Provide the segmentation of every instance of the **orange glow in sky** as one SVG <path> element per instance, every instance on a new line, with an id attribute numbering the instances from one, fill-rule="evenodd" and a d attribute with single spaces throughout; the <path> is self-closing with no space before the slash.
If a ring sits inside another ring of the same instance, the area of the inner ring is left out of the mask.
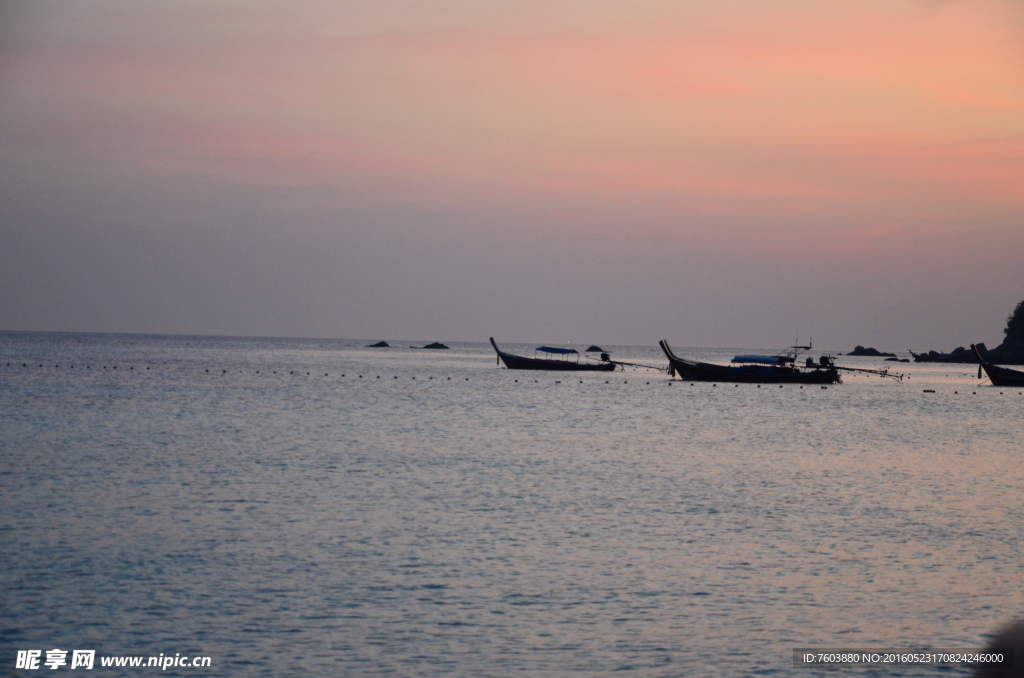
<path id="1" fill-rule="evenodd" d="M 469 213 L 482 224 L 498 214 L 526 238 L 546 233 L 736 250 L 737 245 L 803 255 L 873 252 L 881 241 L 913 260 L 916 242 L 930 234 L 959 234 L 1008 266 L 1008 251 L 1024 243 L 1024 6 L 1010 0 L 871 0 L 856 3 L 799 1 L 613 2 L 451 2 L 288 3 L 42 4 L 8 13 L 0 75 L 4 168 L 19 195 L 75 192 L 88 185 L 107 195 L 120 181 L 199 182 L 209 187 L 279 192 L 295 227 L 322 233 L 327 213 Z M 963 253 L 943 248 L 930 261 L 959 261 Z M 1019 277 L 1000 291 L 1011 299 L 1024 281 Z M 53 205 L 39 196 L 42 212 Z"/>

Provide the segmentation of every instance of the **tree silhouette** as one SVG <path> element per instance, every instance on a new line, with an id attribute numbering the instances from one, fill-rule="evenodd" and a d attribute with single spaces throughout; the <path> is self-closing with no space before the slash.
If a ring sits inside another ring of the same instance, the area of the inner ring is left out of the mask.
<path id="1" fill-rule="evenodd" d="M 1024 300 L 1017 304 L 1014 311 L 1007 319 L 1007 325 L 1004 331 L 1006 338 L 1006 342 L 1013 343 L 1024 342 Z"/>

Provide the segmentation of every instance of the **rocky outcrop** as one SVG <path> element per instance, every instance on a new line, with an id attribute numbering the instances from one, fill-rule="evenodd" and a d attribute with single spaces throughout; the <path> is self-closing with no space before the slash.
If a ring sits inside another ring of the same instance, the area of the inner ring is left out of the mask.
<path id="1" fill-rule="evenodd" d="M 994 364 L 1009 365 L 1024 365 L 1024 341 L 1015 341 L 1017 342 L 1004 341 L 1002 344 L 990 350 L 986 348 L 983 343 L 976 345 L 980 353 L 986 361 Z"/>
<path id="2" fill-rule="evenodd" d="M 978 363 L 978 360 L 970 350 L 964 347 L 959 347 L 948 353 L 940 353 L 934 350 L 919 354 L 912 351 L 910 352 L 915 362 L 965 363 Z"/>
<path id="3" fill-rule="evenodd" d="M 381 341 L 374 344 L 367 345 L 366 347 L 380 348 L 385 347 L 389 347 L 389 343 L 388 345 L 385 341 Z"/>
<path id="4" fill-rule="evenodd" d="M 986 350 L 983 344 L 978 345 L 979 351 L 986 361 L 997 364 L 1012 365 L 1024 365 L 1024 301 L 1020 301 L 1016 306 L 1013 313 L 1007 319 L 1007 324 L 1004 330 L 1005 339 L 1002 344 L 991 350 Z"/>
<path id="5" fill-rule="evenodd" d="M 998 346 L 992 349 L 988 349 L 983 342 L 976 344 L 978 351 L 987 362 L 1004 365 L 1024 365 L 1024 301 L 1020 301 L 1016 306 L 1013 313 L 1007 318 L 1007 324 L 1004 330 L 1005 340 Z M 935 351 L 919 354 L 912 353 L 915 362 L 978 363 L 972 351 L 963 347 L 959 347 L 948 353 L 939 353 Z"/>
<path id="6" fill-rule="evenodd" d="M 595 345 L 592 345 L 588 348 L 587 348 L 585 352 L 590 353 L 590 352 L 594 352 L 603 353 L 604 351 L 603 349 Z"/>
<path id="7" fill-rule="evenodd" d="M 867 348 L 857 345 L 853 351 L 846 354 L 846 355 L 851 356 L 877 357 L 896 357 L 897 354 L 881 352 L 874 348 Z"/>
<path id="8" fill-rule="evenodd" d="M 435 342 L 421 347 L 409 347 L 411 348 L 434 349 L 449 349 L 449 347 L 439 342 Z"/>

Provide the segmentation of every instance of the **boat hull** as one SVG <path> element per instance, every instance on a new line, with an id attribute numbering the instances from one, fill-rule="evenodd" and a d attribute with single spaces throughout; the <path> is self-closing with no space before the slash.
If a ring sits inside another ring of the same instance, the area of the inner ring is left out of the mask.
<path id="1" fill-rule="evenodd" d="M 976 346 L 972 344 L 971 349 L 980 362 L 981 367 L 985 372 L 994 386 L 1007 387 L 1024 387 L 1024 372 L 994 365 L 984 360 L 981 355 Z"/>
<path id="2" fill-rule="evenodd" d="M 659 343 L 669 360 L 671 368 L 680 379 L 691 381 L 753 383 L 834 384 L 842 382 L 836 368 L 820 368 L 805 370 L 791 366 L 750 365 L 728 366 L 686 360 L 677 357 L 664 340 Z"/>
<path id="3" fill-rule="evenodd" d="M 617 366 L 612 362 L 592 363 L 575 363 L 562 360 L 553 360 L 530 358 L 507 353 L 499 350 L 493 338 L 489 339 L 499 358 L 508 369 L 529 370 L 560 371 L 614 371 Z"/>

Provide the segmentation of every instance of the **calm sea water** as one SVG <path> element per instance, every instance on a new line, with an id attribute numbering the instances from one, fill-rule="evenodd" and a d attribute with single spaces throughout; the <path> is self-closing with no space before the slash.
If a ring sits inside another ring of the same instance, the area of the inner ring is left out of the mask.
<path id="1" fill-rule="evenodd" d="M 210 655 L 211 669 L 167 669 L 165 675 L 532 676 L 967 675 L 965 668 L 794 669 L 794 647 L 978 648 L 995 627 L 1024 613 L 1024 477 L 1021 390 L 980 385 L 973 366 L 898 365 L 909 381 L 856 376 L 830 387 L 687 384 L 644 370 L 595 375 L 517 372 L 497 368 L 489 344 L 452 342 L 450 352 L 362 348 L 366 342 L 0 332 L 0 664 L 12 674 L 17 649 L 95 649 L 98 655 Z M 656 347 L 607 347 L 620 359 L 665 365 Z M 738 350 L 676 349 L 679 354 L 725 362 Z M 848 366 L 883 366 L 879 360 L 846 358 Z"/>

